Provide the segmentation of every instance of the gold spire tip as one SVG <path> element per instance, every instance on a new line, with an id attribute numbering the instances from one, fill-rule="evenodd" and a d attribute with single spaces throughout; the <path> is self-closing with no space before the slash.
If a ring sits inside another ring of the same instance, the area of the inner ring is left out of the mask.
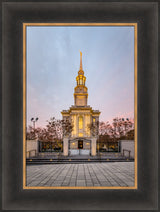
<path id="1" fill-rule="evenodd" d="M 82 71 L 82 52 L 80 50 L 80 68 Z"/>

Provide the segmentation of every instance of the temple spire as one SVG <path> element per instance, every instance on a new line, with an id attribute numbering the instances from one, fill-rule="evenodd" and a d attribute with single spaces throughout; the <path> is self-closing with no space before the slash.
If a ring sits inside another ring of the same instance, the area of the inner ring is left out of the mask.
<path id="1" fill-rule="evenodd" d="M 82 52 L 80 50 L 80 70 L 83 70 L 82 65 Z"/>

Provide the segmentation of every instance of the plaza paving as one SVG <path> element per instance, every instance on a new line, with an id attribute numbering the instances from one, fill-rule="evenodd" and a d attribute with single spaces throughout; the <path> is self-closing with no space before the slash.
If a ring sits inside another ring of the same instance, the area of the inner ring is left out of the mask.
<path id="1" fill-rule="evenodd" d="M 104 163 L 95 163 L 73 164 L 60 164 L 38 165 L 27 165 L 27 186 L 32 187 L 59 187 L 88 187 L 86 186 L 97 187 L 95 186 L 108 187 L 127 187 L 134 186 L 134 162 L 106 162 Z"/>

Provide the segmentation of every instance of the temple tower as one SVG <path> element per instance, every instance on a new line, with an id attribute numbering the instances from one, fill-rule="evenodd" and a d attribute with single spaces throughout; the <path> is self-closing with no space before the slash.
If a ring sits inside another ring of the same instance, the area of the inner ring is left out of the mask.
<path id="1" fill-rule="evenodd" d="M 77 85 L 74 90 L 74 100 L 75 106 L 87 106 L 88 94 L 88 90 L 86 86 L 85 85 L 86 77 L 84 76 L 84 72 L 82 66 L 82 52 L 80 52 L 80 68 L 78 72 L 78 76 L 76 77 Z"/>
<path id="2" fill-rule="evenodd" d="M 99 116 L 100 114 L 99 110 L 93 110 L 88 104 L 88 89 L 85 84 L 86 82 L 86 78 L 84 75 L 84 73 L 82 65 L 82 52 L 80 52 L 80 66 L 76 80 L 77 85 L 74 89 L 74 105 L 69 108 L 69 110 L 64 110 L 61 112 L 63 119 L 69 119 L 72 121 L 73 125 L 73 129 L 72 133 L 70 137 L 64 137 L 63 140 L 63 151 L 64 155 L 90 155 L 95 156 L 96 154 L 96 148 L 97 134 L 93 134 L 89 126 L 96 124 L 99 120 Z"/>

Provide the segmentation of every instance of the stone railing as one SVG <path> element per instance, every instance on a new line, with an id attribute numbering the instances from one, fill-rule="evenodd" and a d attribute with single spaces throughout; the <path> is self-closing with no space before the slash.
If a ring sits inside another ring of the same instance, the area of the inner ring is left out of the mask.
<path id="1" fill-rule="evenodd" d="M 128 152 L 128 156 L 130 159 L 130 155 L 131 151 L 126 149 L 123 149 L 123 156 L 127 156 L 125 154 L 125 152 Z"/>
<path id="2" fill-rule="evenodd" d="M 27 158 L 36 156 L 37 155 L 37 151 L 35 150 L 31 150 L 26 152 L 26 156 Z"/>

